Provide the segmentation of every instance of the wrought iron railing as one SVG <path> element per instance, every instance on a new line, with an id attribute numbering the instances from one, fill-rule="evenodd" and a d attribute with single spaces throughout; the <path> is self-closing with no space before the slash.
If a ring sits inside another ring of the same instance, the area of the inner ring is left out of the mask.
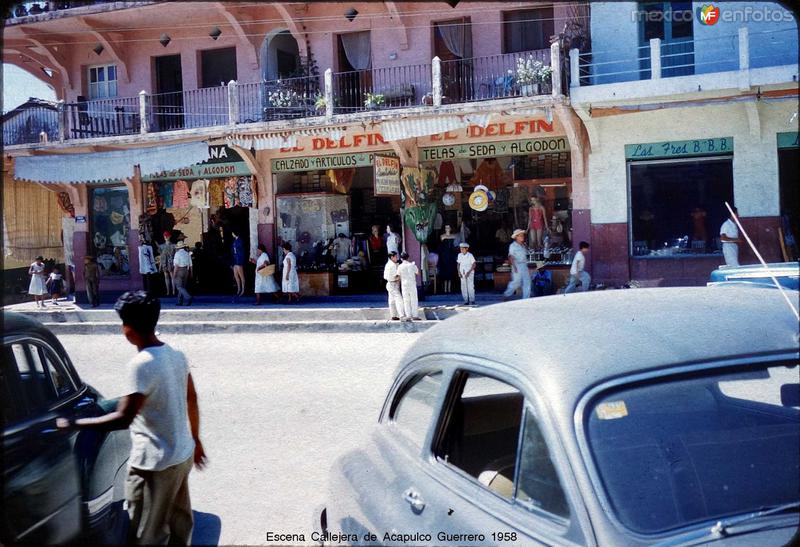
<path id="1" fill-rule="evenodd" d="M 432 93 L 431 68 L 429 64 L 412 65 L 333 73 L 334 113 L 348 113 L 368 110 L 400 108 L 423 104 Z"/>
<path id="2" fill-rule="evenodd" d="M 150 131 L 154 132 L 225 125 L 229 123 L 229 111 L 226 85 L 193 90 L 177 92 L 155 94 L 148 96 L 148 114 Z"/>
<path id="3" fill-rule="evenodd" d="M 65 104 L 67 126 L 66 138 L 75 139 L 134 134 L 140 131 L 141 122 L 138 98 L 134 97 L 122 98 L 98 99 Z"/>
<path id="4" fill-rule="evenodd" d="M 3 129 L 3 145 L 12 145 L 40 143 L 42 131 L 47 135 L 47 140 L 56 140 L 58 136 L 59 125 L 57 109 L 53 107 L 33 106 L 24 108 L 18 108 L 4 114 Z"/>

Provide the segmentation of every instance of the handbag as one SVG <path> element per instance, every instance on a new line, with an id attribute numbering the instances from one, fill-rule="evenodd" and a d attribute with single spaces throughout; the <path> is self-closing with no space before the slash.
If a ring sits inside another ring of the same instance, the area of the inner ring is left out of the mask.
<path id="1" fill-rule="evenodd" d="M 270 264 L 266 266 L 258 271 L 259 275 L 263 276 L 265 277 L 274 275 L 276 269 L 275 264 Z"/>

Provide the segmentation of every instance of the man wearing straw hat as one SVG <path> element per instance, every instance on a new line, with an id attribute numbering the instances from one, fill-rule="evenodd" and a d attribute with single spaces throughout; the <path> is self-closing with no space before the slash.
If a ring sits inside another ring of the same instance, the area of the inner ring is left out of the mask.
<path id="1" fill-rule="evenodd" d="M 464 305 L 475 305 L 474 272 L 476 268 L 476 261 L 473 255 L 469 251 L 470 244 L 466 242 L 459 243 L 460 253 L 457 258 L 458 270 L 461 286 L 462 296 L 464 301 Z"/>
<path id="2" fill-rule="evenodd" d="M 173 261 L 173 279 L 175 288 L 178 293 L 178 300 L 177 305 L 183 305 L 185 300 L 185 305 L 189 306 L 192 302 L 192 297 L 186 288 L 192 267 L 192 261 L 185 242 L 180 240 L 176 246 L 176 250 Z"/>
<path id="3" fill-rule="evenodd" d="M 526 231 L 521 229 L 516 229 L 512 234 L 512 242 L 509 247 L 508 256 L 512 277 L 504 293 L 504 300 L 509 299 L 521 285 L 522 289 L 522 298 L 526 299 L 530 297 L 531 285 L 531 276 L 527 266 L 528 258 L 528 249 L 525 244 Z"/>

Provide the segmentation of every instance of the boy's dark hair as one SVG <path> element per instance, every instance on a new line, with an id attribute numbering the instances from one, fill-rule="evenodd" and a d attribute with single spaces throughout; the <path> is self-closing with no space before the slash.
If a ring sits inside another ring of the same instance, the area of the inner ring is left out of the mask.
<path id="1" fill-rule="evenodd" d="M 400 256 L 403 260 L 408 260 L 409 258 L 409 254 L 406 252 L 402 252 Z"/>
<path id="2" fill-rule="evenodd" d="M 264 244 L 258 244 L 257 249 L 261 251 L 266 253 L 266 248 Z"/>
<path id="3" fill-rule="evenodd" d="M 159 318 L 161 305 L 158 298 L 145 291 L 140 290 L 138 291 L 129 291 L 120 296 L 116 302 L 114 308 L 122 320 L 123 325 L 129 326 L 141 335 L 147 335 L 154 332 Z"/>
<path id="4" fill-rule="evenodd" d="M 579 244 L 579 249 L 586 249 L 590 248 L 590 244 L 589 243 L 585 241 L 581 241 Z"/>
<path id="5" fill-rule="evenodd" d="M 287 242 L 285 242 L 282 244 L 282 248 L 288 251 L 291 251 L 292 249 L 291 243 Z"/>

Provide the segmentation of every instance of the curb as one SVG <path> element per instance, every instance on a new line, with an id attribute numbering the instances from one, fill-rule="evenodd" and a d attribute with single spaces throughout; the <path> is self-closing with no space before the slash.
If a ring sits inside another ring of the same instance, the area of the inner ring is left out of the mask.
<path id="1" fill-rule="evenodd" d="M 401 322 L 397 321 L 354 321 L 277 321 L 273 322 L 257 321 L 221 321 L 211 322 L 201 321 L 159 322 L 157 329 L 161 334 L 201 334 L 302 332 L 315 333 L 421 333 L 436 325 L 438 321 Z M 98 322 L 65 323 L 44 322 L 44 326 L 56 335 L 93 334 L 120 334 L 120 327 L 118 323 Z"/>

